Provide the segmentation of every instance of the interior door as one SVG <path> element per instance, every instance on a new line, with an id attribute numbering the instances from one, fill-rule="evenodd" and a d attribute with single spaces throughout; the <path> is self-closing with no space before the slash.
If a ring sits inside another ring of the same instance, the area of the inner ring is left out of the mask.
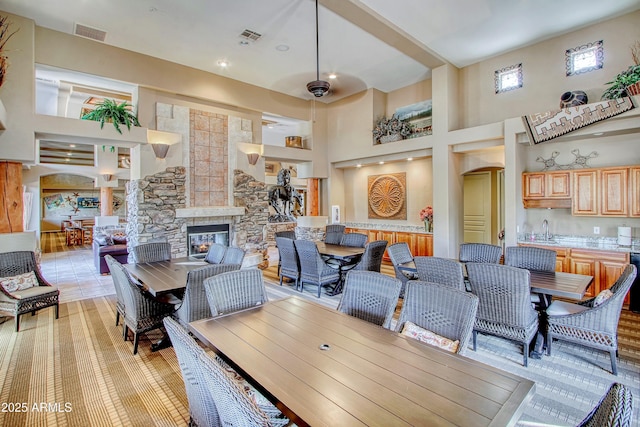
<path id="1" fill-rule="evenodd" d="M 464 177 L 463 211 L 464 219 L 464 232 L 463 237 L 465 243 L 492 243 L 492 202 L 493 198 L 492 189 L 492 175 L 490 171 L 468 173 Z"/>

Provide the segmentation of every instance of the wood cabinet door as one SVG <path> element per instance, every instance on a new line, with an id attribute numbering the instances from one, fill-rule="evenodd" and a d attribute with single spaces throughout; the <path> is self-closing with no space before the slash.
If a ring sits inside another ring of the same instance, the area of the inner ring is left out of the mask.
<path id="1" fill-rule="evenodd" d="M 545 196 L 546 173 L 523 173 L 523 198 L 544 198 Z"/>
<path id="2" fill-rule="evenodd" d="M 415 239 L 416 253 L 414 253 L 414 256 L 433 256 L 433 236 L 429 234 L 425 234 L 415 233 Z"/>
<path id="3" fill-rule="evenodd" d="M 563 171 L 559 172 L 547 172 L 547 179 L 545 191 L 545 197 L 550 198 L 569 198 L 571 195 L 571 175 L 570 171 Z"/>
<path id="4" fill-rule="evenodd" d="M 573 186 L 572 209 L 572 215 L 581 216 L 594 216 L 598 214 L 598 199 L 597 184 L 598 170 L 586 170 L 584 171 L 573 171 Z"/>
<path id="5" fill-rule="evenodd" d="M 640 217 L 640 166 L 630 168 L 630 210 L 629 214 L 633 217 Z"/>
<path id="6" fill-rule="evenodd" d="M 628 178 L 629 168 L 612 168 L 610 169 L 603 169 L 600 171 L 599 178 L 600 199 L 601 203 L 600 208 L 600 214 L 608 216 L 628 216 Z"/>
<path id="7" fill-rule="evenodd" d="M 395 232 L 392 231 L 378 230 L 378 235 L 377 239 L 380 240 L 385 240 L 389 243 L 387 243 L 387 247 L 392 244 L 395 243 Z M 390 262 L 390 258 L 388 254 L 386 249 L 383 256 L 383 261 L 385 261 Z"/>
<path id="8" fill-rule="evenodd" d="M 577 274 L 589 275 L 594 277 L 592 284 L 587 289 L 585 293 L 585 297 L 593 297 L 600 291 L 599 278 L 597 271 L 597 263 L 594 257 L 574 257 L 572 253 L 570 261 L 571 268 L 569 272 Z"/>

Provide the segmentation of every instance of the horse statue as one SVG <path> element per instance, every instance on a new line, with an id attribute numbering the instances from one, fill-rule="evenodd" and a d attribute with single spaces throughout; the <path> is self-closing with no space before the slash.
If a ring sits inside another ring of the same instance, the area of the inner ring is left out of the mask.
<path id="1" fill-rule="evenodd" d="M 277 179 L 277 185 L 271 186 L 268 191 L 269 204 L 275 210 L 275 214 L 269 217 L 269 222 L 288 222 L 295 221 L 295 216 L 299 216 L 303 215 L 303 202 L 302 195 L 298 193 L 290 183 L 291 177 L 291 172 L 287 169 L 282 169 L 278 172 Z"/>

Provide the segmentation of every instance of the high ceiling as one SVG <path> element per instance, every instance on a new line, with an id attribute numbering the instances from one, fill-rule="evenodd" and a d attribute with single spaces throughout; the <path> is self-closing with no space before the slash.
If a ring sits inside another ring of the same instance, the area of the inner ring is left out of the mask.
<path id="1" fill-rule="evenodd" d="M 320 79 L 327 80 L 330 72 L 337 73 L 330 94 L 321 100 L 329 102 L 367 88 L 375 88 L 387 92 L 424 79 L 429 76 L 432 68 L 446 62 L 462 67 L 602 20 L 640 9 L 640 0 L 446 0 L 319 0 Z M 34 19 L 37 25 L 73 34 L 78 24 L 106 32 L 105 43 L 211 72 L 297 97 L 311 99 L 305 84 L 316 78 L 315 23 L 315 3 L 311 0 L 82 0 L 0 0 L 0 10 Z M 261 36 L 256 41 L 240 36 L 246 29 Z M 230 63 L 225 69 L 218 64 L 223 59 Z"/>

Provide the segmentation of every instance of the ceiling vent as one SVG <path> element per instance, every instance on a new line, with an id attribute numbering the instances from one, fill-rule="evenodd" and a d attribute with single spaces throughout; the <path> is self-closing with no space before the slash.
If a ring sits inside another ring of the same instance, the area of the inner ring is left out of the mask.
<path id="1" fill-rule="evenodd" d="M 240 34 L 240 38 L 250 41 L 254 42 L 259 40 L 262 36 L 262 35 L 254 31 L 247 29 L 246 29 Z"/>
<path id="2" fill-rule="evenodd" d="M 101 30 L 80 24 L 76 23 L 75 25 L 74 34 L 83 37 L 102 42 L 104 42 L 106 35 L 106 31 Z"/>

